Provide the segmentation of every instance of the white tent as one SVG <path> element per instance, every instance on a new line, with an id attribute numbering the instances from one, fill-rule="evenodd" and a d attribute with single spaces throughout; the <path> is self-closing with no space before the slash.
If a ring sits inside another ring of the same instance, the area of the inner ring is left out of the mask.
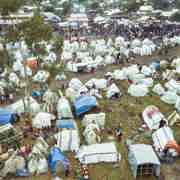
<path id="1" fill-rule="evenodd" d="M 165 119 L 166 120 L 164 116 L 159 110 L 156 106 L 152 105 L 151 105 L 147 107 L 146 107 L 142 114 L 144 121 L 150 130 L 157 129 L 159 128 L 160 121 L 163 119 Z M 167 120 L 166 122 L 168 123 Z"/>
<path id="2" fill-rule="evenodd" d="M 72 128 L 64 128 L 60 129 L 60 130 L 56 135 L 55 133 L 55 137 L 57 141 L 57 146 L 63 151 L 77 151 L 79 149 L 80 143 L 80 139 L 78 129 L 75 121 L 73 120 L 64 120 L 62 121 L 72 122 L 74 127 Z M 59 120 L 57 121 L 61 121 L 63 120 Z M 57 123 L 58 125 L 58 122 Z"/>
<path id="3" fill-rule="evenodd" d="M 21 99 L 14 103 L 8 106 L 8 108 L 14 112 L 18 113 L 22 113 L 27 112 L 27 111 L 32 113 L 33 115 L 37 114 L 40 110 L 40 106 L 37 102 L 36 100 L 31 97 L 26 97 L 23 99 Z"/>
<path id="4" fill-rule="evenodd" d="M 157 130 L 152 134 L 152 138 L 155 149 L 158 152 L 162 152 L 167 144 L 171 141 L 175 141 L 174 137 L 173 132 L 170 128 L 171 127 L 165 126 L 167 127 L 163 127 Z"/>
<path id="5" fill-rule="evenodd" d="M 32 126 L 36 128 L 40 129 L 48 127 L 51 127 L 51 121 L 54 120 L 55 120 L 55 116 L 52 114 L 44 112 L 40 112 L 33 118 L 32 122 Z"/>
<path id="6" fill-rule="evenodd" d="M 120 89 L 115 85 L 117 84 L 113 83 L 112 85 L 107 88 L 106 98 L 107 96 L 107 98 L 111 98 L 115 95 L 118 94 L 120 97 L 121 95 Z"/>
<path id="7" fill-rule="evenodd" d="M 100 128 L 104 128 L 105 124 L 105 117 L 106 117 L 105 113 L 101 112 L 102 113 L 92 114 L 86 114 L 83 119 L 82 122 L 83 126 L 86 126 L 91 123 L 95 122 L 99 127 Z"/>
<path id="8" fill-rule="evenodd" d="M 64 97 L 63 97 L 59 99 L 57 106 L 57 110 L 59 119 L 64 118 L 72 118 L 73 117 L 71 109 L 71 107 L 68 100 Z"/>
<path id="9" fill-rule="evenodd" d="M 141 84 L 137 84 L 136 86 L 136 84 L 132 84 L 128 89 L 128 93 L 132 96 L 137 97 L 141 97 L 146 96 L 149 91 L 146 85 Z"/>
<path id="10" fill-rule="evenodd" d="M 136 176 L 150 175 L 154 175 L 159 176 L 160 174 L 160 162 L 155 153 L 151 145 L 139 144 L 134 144 L 129 146 L 129 152 L 128 157 L 129 163 L 130 163 L 134 178 L 138 177 Z M 149 164 L 149 169 L 148 167 Z"/>
<path id="11" fill-rule="evenodd" d="M 91 164 L 103 162 L 118 162 L 120 158 L 119 155 L 119 154 L 116 148 L 115 143 L 112 142 L 110 143 L 95 144 L 86 146 L 82 146 L 77 153 L 76 156 L 82 164 Z"/>

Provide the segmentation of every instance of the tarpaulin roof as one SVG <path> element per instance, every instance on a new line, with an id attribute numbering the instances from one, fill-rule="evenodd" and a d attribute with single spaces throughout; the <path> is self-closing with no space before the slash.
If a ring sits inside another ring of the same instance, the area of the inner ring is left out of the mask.
<path id="1" fill-rule="evenodd" d="M 89 96 L 83 95 L 81 96 L 76 99 L 74 104 L 75 108 L 75 112 L 77 116 L 78 116 L 86 112 L 87 112 L 94 107 L 98 106 L 97 105 L 97 101 L 95 97 L 93 96 Z"/>
<path id="2" fill-rule="evenodd" d="M 57 167 L 57 163 L 58 161 L 62 162 L 62 164 L 65 170 L 66 169 L 67 169 L 69 165 L 69 161 L 64 155 L 58 147 L 53 147 L 55 148 L 52 148 L 48 157 L 48 163 L 50 168 L 52 172 L 55 172 Z"/>
<path id="3" fill-rule="evenodd" d="M 72 119 L 66 120 L 68 119 L 60 119 L 62 120 L 58 120 L 57 123 L 57 127 L 60 128 L 73 129 L 75 128 L 75 125 L 73 120 Z"/>
<path id="4" fill-rule="evenodd" d="M 12 112 L 6 109 L 0 108 L 0 125 L 4 125 L 10 123 L 12 123 L 15 119 L 15 114 Z"/>

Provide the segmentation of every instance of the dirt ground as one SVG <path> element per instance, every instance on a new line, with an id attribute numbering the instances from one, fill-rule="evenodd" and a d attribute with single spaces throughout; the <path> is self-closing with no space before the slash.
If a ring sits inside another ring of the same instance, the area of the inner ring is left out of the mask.
<path id="1" fill-rule="evenodd" d="M 137 130 L 142 124 L 141 114 L 144 108 L 149 105 L 153 104 L 160 108 L 161 112 L 167 117 L 173 110 L 172 106 L 170 106 L 162 102 L 159 97 L 154 94 L 141 98 L 137 99 L 128 95 L 127 92 L 128 85 L 126 81 L 118 81 L 116 83 L 121 90 L 123 94 L 121 98 L 117 100 L 109 100 L 105 98 L 98 101 L 100 105 L 101 110 L 106 113 L 106 127 L 111 128 L 115 127 L 121 123 L 123 130 L 123 138 L 121 142 L 116 142 L 117 146 L 122 158 L 118 166 L 116 167 L 112 164 L 105 164 L 105 163 L 94 165 L 89 165 L 90 180 L 134 180 L 128 163 L 126 141 L 128 139 L 134 139 L 135 142 L 140 143 L 151 143 L 151 139 L 146 137 L 144 133 L 139 133 Z M 180 173 L 179 175 L 180 167 L 180 160 L 178 159 L 175 163 L 171 164 L 162 164 L 161 169 L 162 180 L 180 180 Z M 72 77 L 76 77 L 84 82 L 94 77 L 98 78 L 102 78 L 105 73 L 112 70 L 120 68 L 121 65 L 113 65 L 101 70 L 99 70 L 93 74 L 84 74 L 66 73 L 66 74 L 70 80 Z M 163 59 L 169 57 L 176 56 L 180 55 L 180 47 L 176 48 L 173 48 L 166 57 L 159 57 L 156 53 L 152 56 L 146 57 L 140 57 L 136 58 L 136 62 L 143 64 L 147 64 L 154 60 L 159 58 Z M 68 179 L 60 175 L 64 180 L 75 180 L 74 176 L 73 178 L 74 171 L 78 165 L 78 161 L 73 158 L 73 154 L 69 153 L 67 155 L 71 161 L 71 175 Z M 18 180 L 51 180 L 51 176 L 50 173 L 45 175 L 39 176 L 35 176 L 27 178 L 12 178 Z M 180 142 L 180 133 L 178 125 L 171 128 L 173 128 L 177 142 Z M 61 87 L 61 83 L 55 82 L 51 82 L 51 89 L 57 89 Z M 107 142 L 108 140 L 106 132 L 102 132 L 102 141 Z M 157 178 L 151 177 L 147 177 L 143 178 L 139 178 L 138 180 L 154 180 Z M 80 120 L 77 120 L 78 125 L 81 133 L 82 129 Z"/>

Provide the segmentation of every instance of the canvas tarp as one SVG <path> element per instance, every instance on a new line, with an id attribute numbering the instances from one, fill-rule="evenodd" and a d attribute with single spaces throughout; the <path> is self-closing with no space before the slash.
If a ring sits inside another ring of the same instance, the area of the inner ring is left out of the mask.
<path id="1" fill-rule="evenodd" d="M 164 115 L 162 114 L 156 106 L 151 105 L 147 107 L 146 107 L 142 114 L 144 121 L 150 130 L 157 129 L 159 128 L 159 124 L 162 119 L 165 119 Z"/>
<path id="2" fill-rule="evenodd" d="M 63 151 L 77 151 L 79 149 L 80 141 L 79 134 L 77 129 L 64 129 L 62 130 L 56 134 L 55 133 L 55 137 L 57 141 L 57 146 Z"/>
<path id="3" fill-rule="evenodd" d="M 136 84 L 132 84 L 128 89 L 128 93 L 132 96 L 137 97 L 141 97 L 146 96 L 149 91 L 146 85 L 141 84 L 137 84 L 136 86 Z"/>
<path id="4" fill-rule="evenodd" d="M 128 159 L 131 166 L 132 171 L 133 173 L 133 175 L 136 179 L 137 174 L 137 170 L 139 165 L 148 164 L 152 164 L 154 165 L 155 175 L 158 176 L 160 175 L 160 163 L 151 145 L 139 144 L 129 145 L 129 150 Z"/>
<path id="5" fill-rule="evenodd" d="M 176 104 L 176 102 L 179 96 L 175 93 L 177 92 L 171 91 L 166 91 L 163 95 L 162 97 L 161 95 L 161 100 L 166 103 L 169 104 Z"/>
<path id="6" fill-rule="evenodd" d="M 6 109 L 2 108 L 0 108 L 0 125 L 4 125 L 9 123 L 13 123 L 15 120 L 16 118 L 15 115 L 16 117 L 15 113 L 12 112 Z"/>
<path id="7" fill-rule="evenodd" d="M 43 129 L 41 128 L 51 127 L 51 120 L 55 120 L 55 116 L 52 114 L 44 112 L 40 112 L 33 118 L 32 122 L 32 126 L 36 128 Z"/>
<path id="8" fill-rule="evenodd" d="M 87 112 L 92 109 L 92 108 L 97 106 L 97 101 L 95 97 L 93 96 L 89 96 L 84 95 L 80 96 L 76 99 L 74 103 L 75 111 L 76 115 L 78 116 L 86 112 Z"/>
<path id="9" fill-rule="evenodd" d="M 70 104 L 68 100 L 64 97 L 63 97 L 59 99 L 57 106 L 57 110 L 59 119 L 64 118 L 72 118 L 73 117 Z"/>
<path id="10" fill-rule="evenodd" d="M 118 162 L 119 160 L 119 154 L 116 148 L 115 143 L 111 142 L 111 143 L 93 144 L 94 145 L 83 146 L 80 148 L 76 155 L 77 158 L 79 159 L 80 163 L 87 164 L 91 164 L 103 162 Z"/>
<path id="11" fill-rule="evenodd" d="M 50 152 L 50 153 L 48 157 L 48 162 L 51 172 L 55 173 L 57 169 L 58 162 L 61 162 L 63 166 L 64 169 L 67 169 L 68 168 L 70 163 L 68 159 L 66 157 L 61 151 L 58 147 L 53 147 Z"/>
<path id="12" fill-rule="evenodd" d="M 155 131 L 152 135 L 153 143 L 155 148 L 157 152 L 159 152 L 163 151 L 165 147 L 169 141 L 174 141 L 174 138 L 172 130 L 171 131 L 170 127 L 166 126 L 167 127 L 163 127 Z"/>
<path id="13" fill-rule="evenodd" d="M 105 113 L 104 113 L 100 112 L 102 113 L 93 114 L 89 114 L 85 115 L 82 121 L 83 126 L 85 126 L 85 127 L 89 124 L 95 122 L 99 127 L 100 128 L 104 128 L 105 124 L 105 117 L 106 117 Z"/>
<path id="14" fill-rule="evenodd" d="M 34 115 L 40 111 L 40 106 L 37 102 L 36 100 L 31 97 L 26 97 L 23 99 L 21 99 L 14 103 L 8 106 L 7 108 L 11 110 L 10 111 L 17 113 L 22 113 L 27 112 L 27 111 L 32 113 Z"/>

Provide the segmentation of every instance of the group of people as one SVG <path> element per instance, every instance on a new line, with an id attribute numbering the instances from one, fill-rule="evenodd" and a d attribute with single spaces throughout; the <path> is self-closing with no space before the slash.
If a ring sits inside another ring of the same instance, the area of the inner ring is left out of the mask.
<path id="1" fill-rule="evenodd" d="M 130 41 L 136 38 L 141 39 L 149 38 L 150 39 L 157 40 L 157 43 L 158 42 L 164 38 L 162 37 L 172 37 L 180 34 L 180 24 L 174 23 L 170 23 L 166 21 L 162 20 L 160 21 L 156 20 L 152 20 L 151 18 L 145 22 L 134 22 L 127 19 L 127 23 L 118 23 L 119 19 L 110 21 L 107 23 L 101 23 L 99 24 L 95 23 L 90 26 L 86 27 L 83 28 L 83 35 L 79 29 L 75 29 L 70 31 L 63 31 L 64 36 L 67 38 L 71 36 L 86 36 L 91 37 L 89 36 L 101 37 L 105 38 L 115 36 L 121 36 L 125 38 L 125 40 Z"/>
<path id="2" fill-rule="evenodd" d="M 15 102 L 14 101 L 14 97 L 13 93 L 6 93 L 3 91 L 1 91 L 0 94 L 0 103 L 1 105 L 5 105 L 11 103 Z"/>

